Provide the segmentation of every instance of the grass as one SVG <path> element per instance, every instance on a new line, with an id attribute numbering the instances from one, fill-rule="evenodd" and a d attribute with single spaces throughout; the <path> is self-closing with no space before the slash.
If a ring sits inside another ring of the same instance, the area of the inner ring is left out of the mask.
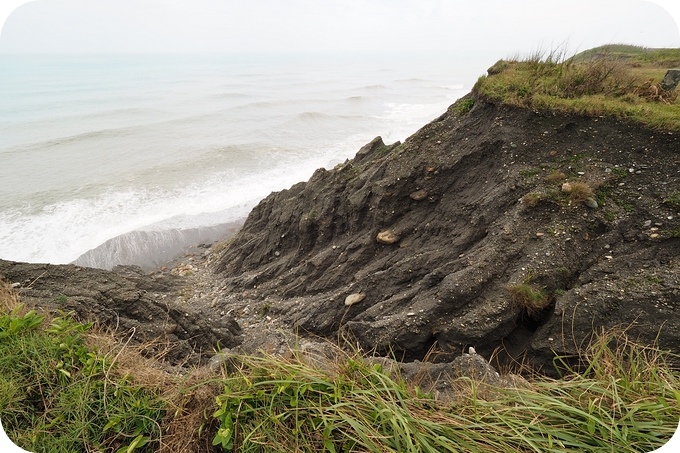
<path id="1" fill-rule="evenodd" d="M 568 183 L 566 192 L 570 202 L 580 202 L 585 200 L 589 198 L 593 198 L 594 194 L 592 189 L 587 183 L 578 181 Z M 563 186 L 564 191 L 565 186 Z"/>
<path id="2" fill-rule="evenodd" d="M 110 333 L 90 324 L 77 323 L 69 314 L 53 317 L 25 309 L 12 289 L 0 279 L 0 417 L 7 435 L 23 449 L 34 452 L 164 452 L 185 451 L 186 445 L 195 443 L 198 429 L 205 421 L 202 408 L 193 414 L 186 413 L 187 408 L 212 388 L 208 380 L 203 380 L 199 388 L 191 387 L 196 378 L 192 373 L 180 378 L 168 373 L 158 360 L 142 353 L 151 345 L 133 346 L 118 340 Z M 209 406 L 214 398 L 214 391 L 203 401 Z"/>
<path id="3" fill-rule="evenodd" d="M 438 400 L 418 387 L 418 382 L 407 382 L 398 374 L 356 353 L 330 347 L 332 359 L 294 353 L 286 358 L 265 355 L 232 357 L 220 374 L 203 369 L 179 375 L 160 370 L 158 362 L 140 356 L 135 349 L 115 341 L 111 335 L 62 315 L 52 319 L 20 307 L 16 295 L 4 284 L 0 288 L 0 415 L 8 435 L 24 448 L 35 452 L 86 451 L 134 452 L 157 451 L 310 452 L 473 452 L 650 451 L 664 444 L 674 433 L 680 413 L 680 375 L 668 363 L 678 358 L 656 348 L 631 342 L 623 333 L 601 332 L 582 353 L 578 367 L 570 367 L 571 359 L 554 357 L 564 374 L 559 381 L 536 375 L 518 388 L 497 389 L 464 377 L 451 382 L 454 392 L 450 401 Z"/>
<path id="4" fill-rule="evenodd" d="M 36 312 L 22 310 L 20 305 L 0 316 L 0 413 L 6 433 L 21 447 L 30 451 L 70 452 L 77 451 L 155 451 L 159 440 L 159 421 L 163 415 L 163 405 L 156 393 L 134 383 L 126 376 L 115 373 L 115 364 L 110 357 L 98 354 L 85 345 L 85 333 L 92 326 L 75 322 L 68 316 L 60 316 L 49 320 Z"/>
<path id="5" fill-rule="evenodd" d="M 238 369 L 226 376 L 224 392 L 216 398 L 219 406 L 214 415 L 221 423 L 214 443 L 226 451 L 251 452 L 287 451 L 294 452 L 329 451 L 392 452 L 523 451 L 549 452 L 568 451 L 650 451 L 672 436 L 678 422 L 680 397 L 678 375 L 670 370 L 663 352 L 631 342 L 623 335 L 599 335 L 582 356 L 585 368 L 579 372 L 567 366 L 563 379 L 536 378 L 525 386 L 484 392 L 484 384 L 461 378 L 453 383 L 458 392 L 455 401 L 444 404 L 409 386 L 397 375 L 350 353 L 319 368 L 298 355 L 286 360 L 271 356 L 243 357 Z"/>
<path id="6" fill-rule="evenodd" d="M 529 316 L 533 316 L 547 307 L 550 302 L 549 296 L 542 289 L 536 288 L 527 283 L 522 283 L 520 284 L 511 284 L 506 287 L 510 295 L 511 301 L 516 305 L 523 308 Z"/>
<path id="7" fill-rule="evenodd" d="M 562 51 L 538 52 L 524 59 L 501 60 L 490 69 L 488 75 L 479 78 L 472 91 L 509 104 L 544 111 L 555 111 L 596 116 L 612 116 L 637 122 L 656 129 L 674 131 L 680 130 L 680 103 L 676 91 L 664 91 L 659 86 L 667 69 L 680 62 L 680 49 L 647 49 L 630 46 L 603 46 L 567 59 Z"/>
<path id="8" fill-rule="evenodd" d="M 558 170 L 554 170 L 556 171 L 553 171 L 544 178 L 547 183 L 553 184 L 562 182 L 566 179 L 566 175 L 562 172 Z"/>

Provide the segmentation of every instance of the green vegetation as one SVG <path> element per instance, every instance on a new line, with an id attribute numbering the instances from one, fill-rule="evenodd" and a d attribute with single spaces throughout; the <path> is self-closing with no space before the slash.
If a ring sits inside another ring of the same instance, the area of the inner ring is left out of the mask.
<path id="1" fill-rule="evenodd" d="M 5 429 L 10 437 L 25 450 L 38 452 L 110 451 L 114 452 L 157 451 L 159 436 L 159 422 L 163 415 L 163 403 L 154 392 L 134 384 L 126 377 L 115 373 L 115 364 L 109 357 L 98 354 L 84 344 L 84 334 L 91 326 L 78 323 L 67 316 L 57 317 L 48 322 L 34 311 L 21 312 L 21 307 L 0 315 L 0 415 Z"/>
<path id="2" fill-rule="evenodd" d="M 142 358 L 135 349 L 112 340 L 112 336 L 63 316 L 50 320 L 35 312 L 23 310 L 9 287 L 0 283 L 0 414 L 6 432 L 23 448 L 38 452 L 77 452 L 214 451 L 211 443 L 226 452 L 448 452 L 524 451 L 547 452 L 576 451 L 650 451 L 664 444 L 674 433 L 680 413 L 680 376 L 668 363 L 678 357 L 629 341 L 624 334 L 599 334 L 582 355 L 578 367 L 570 367 L 565 358 L 554 359 L 564 374 L 559 380 L 536 376 L 514 388 L 496 388 L 464 377 L 453 381 L 450 401 L 436 400 L 413 382 L 406 383 L 398 374 L 357 354 L 334 348 L 332 360 L 293 352 L 288 359 L 267 355 L 230 358 L 221 375 L 201 368 L 183 376 L 160 371 L 158 362 Z"/>
<path id="3" fill-rule="evenodd" d="M 525 194 L 522 198 L 523 203 L 527 206 L 530 207 L 535 207 L 545 196 L 544 194 L 537 192 L 532 192 Z"/>
<path id="4" fill-rule="evenodd" d="M 676 67 L 680 65 L 680 49 L 672 48 L 666 48 L 652 49 L 639 46 L 619 44 L 612 44 L 598 47 L 581 52 L 573 57 L 573 60 L 579 62 L 585 62 L 597 59 L 617 59 L 629 63 L 633 66 L 642 65 L 646 64 L 658 67 L 667 68 Z"/>
<path id="5" fill-rule="evenodd" d="M 527 283 L 523 283 L 508 285 L 507 289 L 510 294 L 511 299 L 514 304 L 523 308 L 529 316 L 533 316 L 548 306 L 550 299 L 548 295 L 541 289 L 534 288 L 534 287 Z"/>
<path id="6" fill-rule="evenodd" d="M 243 452 L 291 451 L 296 452 L 329 451 L 393 452 L 522 451 L 550 452 L 567 451 L 649 451 L 659 445 L 674 432 L 680 412 L 679 407 L 678 375 L 670 371 L 665 356 L 655 349 L 629 342 L 625 335 L 598 336 L 583 357 L 586 368 L 579 373 L 562 362 L 567 372 L 561 380 L 538 378 L 516 388 L 498 389 L 465 378 L 454 382 L 455 400 L 447 404 L 435 401 L 416 387 L 407 386 L 399 376 L 354 355 L 345 355 L 322 367 L 312 365 L 299 355 L 285 361 L 272 356 L 244 357 L 239 370 L 226 377 L 224 391 L 217 399 L 219 407 L 214 416 L 221 424 L 214 442 L 226 451 Z"/>
<path id="7" fill-rule="evenodd" d="M 475 101 L 471 98 L 466 96 L 462 98 L 457 101 L 450 107 L 450 111 L 452 111 L 455 117 L 461 116 L 467 113 L 471 110 L 474 105 Z"/>
<path id="8" fill-rule="evenodd" d="M 561 51 L 539 52 L 523 60 L 515 59 L 501 60 L 488 70 L 489 76 L 482 76 L 473 87 L 476 92 L 508 104 L 539 110 L 549 110 L 599 116 L 607 115 L 635 121 L 657 129 L 680 131 L 680 103 L 676 91 L 665 91 L 659 86 L 667 69 L 676 66 L 680 59 L 680 49 L 647 49 L 630 46 L 604 46 L 567 58 Z"/>
<path id="9" fill-rule="evenodd" d="M 667 198 L 663 200 L 663 203 L 667 204 L 676 208 L 680 208 L 680 192 L 675 192 L 672 194 Z"/>

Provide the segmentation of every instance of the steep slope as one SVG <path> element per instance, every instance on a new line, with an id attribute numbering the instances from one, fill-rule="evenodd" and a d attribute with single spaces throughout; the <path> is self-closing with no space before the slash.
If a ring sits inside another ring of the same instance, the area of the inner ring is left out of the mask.
<path id="1" fill-rule="evenodd" d="M 555 353 L 574 354 L 598 328 L 626 327 L 632 335 L 680 352 L 680 320 L 673 316 L 680 307 L 680 139 L 676 135 L 613 119 L 538 112 L 501 104 L 471 93 L 404 142 L 386 146 L 378 137 L 359 151 L 355 158 L 331 170 L 318 170 L 310 180 L 269 196 L 251 212 L 242 230 L 221 251 L 215 268 L 225 292 L 244 293 L 263 300 L 270 313 L 305 332 L 325 336 L 350 335 L 363 347 L 383 353 L 390 351 L 407 360 L 423 358 L 430 350 L 443 361 L 472 346 L 487 356 L 499 348 L 501 360 L 524 358 L 537 366 L 549 366 Z M 539 295 L 534 307 L 527 305 L 532 295 Z"/>

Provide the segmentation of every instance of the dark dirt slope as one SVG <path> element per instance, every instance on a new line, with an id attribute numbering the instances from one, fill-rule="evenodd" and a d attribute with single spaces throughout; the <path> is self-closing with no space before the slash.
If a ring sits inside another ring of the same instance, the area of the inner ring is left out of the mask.
<path id="1" fill-rule="evenodd" d="M 339 329 L 354 336 L 363 348 L 394 352 L 408 360 L 422 359 L 434 345 L 440 359 L 449 359 L 471 345 L 486 356 L 499 346 L 515 358 L 525 353 L 528 360 L 538 366 L 550 364 L 554 352 L 572 354 L 599 328 L 626 327 L 633 336 L 651 343 L 658 335 L 661 345 L 680 352 L 680 144 L 679 136 L 611 119 L 545 114 L 496 104 L 471 94 L 455 103 L 449 111 L 400 144 L 385 146 L 379 138 L 366 145 L 355 158 L 330 171 L 319 169 L 309 181 L 269 196 L 252 211 L 240 233 L 220 253 L 216 268 L 227 292 L 247 291 L 265 300 L 270 313 L 312 334 L 335 336 Z M 524 283 L 549 295 L 548 307 L 531 313 L 511 301 L 508 285 Z M 563 182 L 587 182 L 600 206 L 593 209 L 561 192 Z M 350 294 L 366 294 L 363 300 L 347 308 L 344 300 Z M 391 245 L 376 240 L 380 232 L 391 232 Z"/>

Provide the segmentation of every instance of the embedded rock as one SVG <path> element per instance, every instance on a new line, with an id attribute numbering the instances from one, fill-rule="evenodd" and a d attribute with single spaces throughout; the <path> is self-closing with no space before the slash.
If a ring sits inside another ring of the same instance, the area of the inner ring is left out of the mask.
<path id="1" fill-rule="evenodd" d="M 663 90 L 670 91 L 675 90 L 677 86 L 680 81 L 680 69 L 669 69 L 665 75 L 661 83 L 661 87 Z"/>
<path id="2" fill-rule="evenodd" d="M 391 245 L 399 241 L 400 238 L 398 234 L 391 230 L 385 230 L 378 233 L 376 237 L 376 241 L 381 244 Z"/>

